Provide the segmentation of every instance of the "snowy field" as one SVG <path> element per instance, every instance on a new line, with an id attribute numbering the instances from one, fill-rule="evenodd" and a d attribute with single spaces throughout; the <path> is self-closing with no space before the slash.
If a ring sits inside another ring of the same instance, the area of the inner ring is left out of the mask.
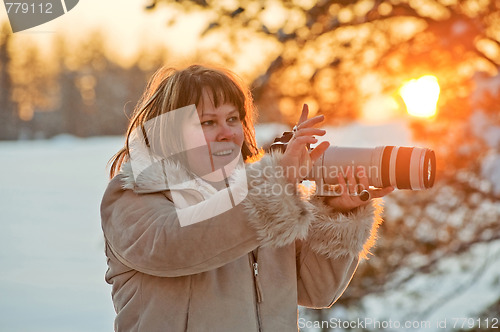
<path id="1" fill-rule="evenodd" d="M 2 215 L 0 223 L 0 260 L 2 268 L 0 275 L 0 331 L 17 332 L 88 332 L 112 331 L 114 315 L 110 294 L 110 286 L 105 283 L 104 276 L 107 267 L 103 250 L 104 243 L 100 225 L 99 204 L 107 183 L 106 165 L 108 160 L 124 143 L 121 137 L 105 137 L 82 139 L 66 136 L 59 136 L 49 140 L 34 141 L 0 142 L 0 169 L 2 174 L 0 200 Z M 390 125 L 368 126 L 357 124 L 344 128 L 329 130 L 329 138 L 339 145 L 362 146 L 389 145 L 409 145 L 412 141 L 404 124 L 398 123 Z M 387 308 L 395 314 L 400 293 L 387 294 L 387 298 L 368 297 L 363 303 L 373 308 L 372 317 L 383 319 L 387 312 L 376 312 L 376 308 Z M 261 143 L 264 137 L 279 135 L 284 127 L 263 126 L 258 133 Z M 444 280 L 428 280 L 418 277 L 414 283 L 433 283 L 438 289 Z M 468 314 L 459 308 L 447 307 L 461 315 Z M 477 293 L 488 294 L 488 289 L 477 289 Z M 490 280 L 494 275 L 482 276 Z M 453 266 L 454 262 L 442 262 Z M 415 284 L 408 287 L 419 287 Z"/>
<path id="2" fill-rule="evenodd" d="M 122 144 L 120 138 L 101 138 L 79 139 L 63 136 L 45 141 L 0 142 L 0 169 L 2 174 L 0 200 L 2 215 L 0 225 L 0 260 L 2 268 L 0 275 L 0 331 L 11 332 L 65 332 L 112 331 L 114 315 L 110 294 L 110 289 L 104 280 L 106 261 L 103 251 L 104 245 L 100 224 L 99 205 L 107 180 L 105 167 L 109 158 Z"/>

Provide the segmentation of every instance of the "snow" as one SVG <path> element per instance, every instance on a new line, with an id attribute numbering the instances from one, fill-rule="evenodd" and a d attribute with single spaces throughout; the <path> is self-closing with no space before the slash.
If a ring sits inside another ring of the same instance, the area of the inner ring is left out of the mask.
<path id="1" fill-rule="evenodd" d="M 485 157 L 481 166 L 481 174 L 484 178 L 489 180 L 489 182 L 492 186 L 492 190 L 495 196 L 500 197 L 500 154 L 496 153 L 491 153 Z"/>
<path id="2" fill-rule="evenodd" d="M 500 147 L 500 126 L 495 125 L 491 124 L 491 119 L 482 111 L 475 111 L 471 116 L 472 129 L 475 135 L 483 139 L 487 143 L 490 148 Z"/>
<path id="3" fill-rule="evenodd" d="M 481 109 L 477 109 L 470 117 L 470 121 L 473 133 L 487 144 L 491 150 L 487 157 L 486 156 L 481 169 L 481 174 L 491 185 L 494 196 L 500 197 L 500 126 L 492 122 L 485 111 Z M 487 92 L 494 95 L 497 94 L 500 88 L 500 75 L 493 77 L 483 77 L 479 76 L 475 77 L 476 90 L 470 99 L 474 102 L 478 103 L 481 99 L 483 94 Z"/>
<path id="4" fill-rule="evenodd" d="M 355 147 L 371 147 L 388 145 L 405 146 L 411 146 L 415 144 L 411 137 L 411 133 L 406 122 L 402 121 L 394 121 L 377 125 L 372 125 L 359 122 L 355 122 L 351 124 L 340 127 L 326 127 L 327 133 L 320 141 L 327 140 L 333 145 Z"/>
<path id="5" fill-rule="evenodd" d="M 2 271 L 0 275 L 0 331 L 48 332 L 63 331 L 111 331 L 113 327 L 113 307 L 110 296 L 110 289 L 103 279 L 106 268 L 102 233 L 100 227 L 99 204 L 107 182 L 105 167 L 109 158 L 122 144 L 122 138 L 104 138 L 80 139 L 69 136 L 62 136 L 46 141 L 0 142 L 2 185 L 0 204 L 2 211 L 0 234 Z"/>
<path id="6" fill-rule="evenodd" d="M 123 144 L 122 137 L 100 137 L 83 139 L 62 135 L 49 140 L 32 141 L 0 142 L 0 171 L 2 175 L 0 198 L 0 206 L 3 212 L 0 224 L 0 261 L 2 265 L 0 276 L 0 331 L 44 332 L 71 331 L 112 331 L 114 312 L 110 294 L 112 288 L 104 282 L 104 274 L 107 268 L 104 252 L 104 243 L 100 225 L 99 204 L 108 181 L 106 166 L 109 159 Z M 401 319 L 426 309 L 426 303 L 412 297 L 414 293 L 420 290 L 429 297 L 437 299 L 448 294 L 458 285 L 467 281 L 487 260 L 500 255 L 500 242 L 489 245 L 478 245 L 464 256 L 470 273 L 464 273 L 459 259 L 444 259 L 434 274 L 418 276 L 402 289 L 389 290 L 381 296 L 369 295 L 362 301 L 367 317 Z M 337 145 L 367 147 L 381 145 L 413 145 L 409 131 L 402 121 L 376 126 L 357 123 L 341 128 L 329 128 L 326 138 Z M 474 285 L 447 303 L 445 307 L 425 318 L 437 320 L 446 317 L 460 317 L 474 314 L 467 303 L 474 303 L 477 310 L 482 309 L 497 298 L 497 282 L 500 278 L 500 271 L 487 264 Z M 281 125 L 268 124 L 257 129 L 258 144 L 263 144 L 287 129 Z M 332 317 L 343 317 L 349 314 L 339 306 L 331 312 Z M 492 164 L 493 169 L 499 169 L 497 162 Z"/>
<path id="7" fill-rule="evenodd" d="M 500 197 L 500 155 L 499 151 L 500 145 L 500 126 L 486 125 L 484 127 L 480 126 L 476 126 L 478 135 L 484 139 L 490 147 L 490 151 L 484 158 L 481 164 L 481 175 L 487 182 L 485 187 L 487 186 L 486 190 L 490 188 L 496 197 Z"/>
<path id="8" fill-rule="evenodd" d="M 334 305 L 324 321 L 314 321 L 301 307 L 299 311 L 303 321 L 299 320 L 299 326 L 309 327 L 300 330 L 304 332 L 318 332 L 322 331 L 319 326 L 334 328 L 335 331 L 347 331 L 351 330 L 364 331 L 436 331 L 453 331 L 470 329 L 480 322 L 483 330 L 486 324 L 498 326 L 498 317 L 478 318 L 480 313 L 498 300 L 498 286 L 500 278 L 500 271 L 495 265 L 495 261 L 500 258 L 500 241 L 476 244 L 468 251 L 458 256 L 442 258 L 430 274 L 417 274 L 408 282 L 398 286 L 399 280 L 407 277 L 409 273 L 413 272 L 408 269 L 399 269 L 400 279 L 397 275 L 385 287 L 385 292 L 368 295 L 362 298 L 357 308 L 347 308 L 339 304 Z M 427 263 L 423 260 L 413 262 L 417 266 Z"/>
<path id="9" fill-rule="evenodd" d="M 390 320 L 401 322 L 428 322 L 430 326 L 426 331 L 452 331 L 454 319 L 463 318 L 474 318 L 499 299 L 496 291 L 500 277 L 500 270 L 495 266 L 494 261 L 500 258 L 500 240 L 489 243 L 482 243 L 474 245 L 470 250 L 457 257 L 447 257 L 442 259 L 432 273 L 418 275 L 398 289 L 389 284 L 384 288 L 388 289 L 380 295 L 367 295 L 360 301 L 364 310 L 363 315 L 379 321 L 386 321 Z M 447 328 L 438 326 L 438 322 L 448 321 Z"/>

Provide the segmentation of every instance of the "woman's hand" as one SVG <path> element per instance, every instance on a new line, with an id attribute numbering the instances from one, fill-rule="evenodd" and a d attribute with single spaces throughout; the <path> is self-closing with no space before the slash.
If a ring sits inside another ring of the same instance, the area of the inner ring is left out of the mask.
<path id="1" fill-rule="evenodd" d="M 370 189 L 367 175 L 363 167 L 357 167 L 354 174 L 353 167 L 348 167 L 345 173 L 345 178 L 342 173 L 338 175 L 338 190 L 339 196 L 334 196 L 326 197 L 324 201 L 325 203 L 339 212 L 346 213 L 356 208 L 367 204 L 370 202 L 370 198 L 379 198 L 388 194 L 395 189 L 392 187 L 387 187 L 380 189 Z M 364 190 L 369 192 L 368 199 L 362 200 L 360 193 Z"/>
<path id="2" fill-rule="evenodd" d="M 313 136 L 324 136 L 327 131 L 313 127 L 324 120 L 324 116 L 318 116 L 308 119 L 308 107 L 306 103 L 303 107 L 301 115 L 291 140 L 289 141 L 281 162 L 283 168 L 287 179 L 290 183 L 297 183 L 303 180 L 310 172 L 314 163 L 326 150 L 330 144 L 329 142 L 323 142 L 311 150 L 306 147 L 319 141 Z M 358 207 L 368 204 L 371 198 L 379 198 L 388 194 L 394 190 L 393 186 L 380 189 L 370 189 L 367 175 L 363 167 L 358 167 L 355 171 L 352 167 L 345 170 L 345 174 L 338 174 L 338 188 L 339 196 L 325 197 L 325 203 L 339 212 L 346 213 Z M 360 193 L 364 190 L 368 191 L 369 200 L 361 200 Z"/>
<path id="3" fill-rule="evenodd" d="M 311 150 L 307 149 L 308 144 L 314 144 L 318 141 L 314 136 L 324 136 L 327 131 L 313 127 L 324 120 L 324 116 L 318 116 L 308 119 L 308 105 L 304 104 L 301 115 L 291 140 L 289 141 L 281 162 L 286 177 L 289 182 L 294 184 L 301 181 L 308 175 L 312 168 L 314 163 L 325 151 L 329 146 L 329 142 L 321 142 L 318 146 Z"/>

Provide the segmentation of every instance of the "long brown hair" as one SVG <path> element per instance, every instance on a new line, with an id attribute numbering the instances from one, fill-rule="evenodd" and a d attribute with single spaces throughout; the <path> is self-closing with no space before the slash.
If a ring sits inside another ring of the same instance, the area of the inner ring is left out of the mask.
<path id="1" fill-rule="evenodd" d="M 126 139 L 124 147 L 117 152 L 110 160 L 110 178 L 114 177 L 119 171 L 123 163 L 129 160 L 130 156 L 129 149 L 129 139 L 132 132 L 140 126 L 164 113 L 194 104 L 198 107 L 204 89 L 210 94 L 215 107 L 226 103 L 234 105 L 238 109 L 244 132 L 244 142 L 241 150 L 243 158 L 246 161 L 258 156 L 260 152 L 256 143 L 253 122 L 256 111 L 250 91 L 237 75 L 226 69 L 197 65 L 193 65 L 184 69 L 178 70 L 172 68 L 162 67 L 151 77 L 143 94 L 135 108 L 126 133 Z"/>

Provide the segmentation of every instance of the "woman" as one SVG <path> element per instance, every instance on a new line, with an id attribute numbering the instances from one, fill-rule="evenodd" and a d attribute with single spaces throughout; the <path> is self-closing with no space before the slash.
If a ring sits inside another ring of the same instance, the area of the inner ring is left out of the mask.
<path id="1" fill-rule="evenodd" d="M 250 93 L 235 75 L 225 70 L 199 66 L 191 66 L 182 70 L 161 69 L 151 79 L 137 107 L 128 129 L 125 147 L 115 155 L 111 169 L 111 180 L 102 200 L 101 213 L 109 267 L 105 279 L 112 285 L 112 296 L 116 312 L 115 331 L 297 331 L 297 304 L 312 307 L 328 307 L 338 299 L 348 284 L 360 259 L 366 255 L 374 240 L 376 227 L 381 222 L 373 200 L 363 201 L 356 195 L 356 187 L 368 187 L 368 180 L 362 171 L 356 176 L 352 170 L 339 180 L 343 195 L 327 199 L 315 197 L 307 200 L 297 191 L 297 184 L 329 145 L 325 141 L 309 152 L 305 145 L 317 143 L 315 136 L 324 135 L 325 131 L 314 127 L 322 121 L 323 117 L 307 118 L 307 106 L 303 111 L 296 130 L 285 152 L 262 156 L 255 143 L 252 118 L 254 109 Z M 373 198 L 385 196 L 392 188 L 370 191 Z"/>

